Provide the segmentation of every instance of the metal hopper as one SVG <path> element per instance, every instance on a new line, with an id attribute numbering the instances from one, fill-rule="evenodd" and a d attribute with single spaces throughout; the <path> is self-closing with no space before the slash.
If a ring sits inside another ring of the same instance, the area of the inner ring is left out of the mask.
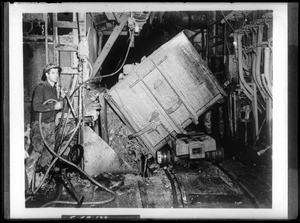
<path id="1" fill-rule="evenodd" d="M 202 59 L 183 32 L 181 32 L 167 43 L 163 45 L 144 60 L 122 80 L 109 90 L 105 96 L 107 101 L 131 130 L 132 132 L 132 137 L 136 137 L 148 148 L 152 155 L 166 144 L 172 136 L 178 133 L 186 133 L 185 128 L 193 122 L 197 125 L 199 117 L 226 94 Z"/>

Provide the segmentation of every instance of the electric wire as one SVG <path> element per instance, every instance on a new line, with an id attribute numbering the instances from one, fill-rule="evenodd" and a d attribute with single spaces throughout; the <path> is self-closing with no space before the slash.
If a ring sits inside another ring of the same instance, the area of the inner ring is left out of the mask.
<path id="1" fill-rule="evenodd" d="M 118 70 L 112 73 L 105 75 L 98 76 L 92 77 L 89 78 L 78 85 L 74 90 L 70 96 L 71 98 L 75 92 L 83 85 L 98 79 L 100 79 L 100 82 L 102 78 L 109 77 L 114 75 L 120 71 L 120 70 L 124 65 L 127 59 L 128 55 L 129 52 L 131 47 L 130 48 L 131 43 L 129 43 L 129 45 L 127 49 L 126 55 L 124 59 L 122 64 Z"/>
<path id="2" fill-rule="evenodd" d="M 101 75 L 102 78 L 104 78 L 112 76 L 119 72 L 124 65 L 127 59 L 131 46 L 131 42 L 129 42 L 129 43 L 125 57 L 122 64 L 117 71 L 114 72 L 110 74 L 105 75 Z M 131 35 L 133 35 L 132 33 Z"/>
<path id="3" fill-rule="evenodd" d="M 120 67 L 118 66 L 120 65 L 122 60 L 123 60 L 125 53 L 126 53 L 125 50 L 123 50 L 122 55 L 120 58 L 116 67 Z M 129 37 L 127 40 L 126 45 L 129 43 L 131 38 Z M 127 47 L 126 48 L 127 50 Z"/>

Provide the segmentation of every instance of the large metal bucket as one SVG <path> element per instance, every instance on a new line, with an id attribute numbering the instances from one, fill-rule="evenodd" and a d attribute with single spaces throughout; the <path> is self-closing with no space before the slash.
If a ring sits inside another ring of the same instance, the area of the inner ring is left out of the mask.
<path id="1" fill-rule="evenodd" d="M 133 135 L 137 137 L 149 150 L 153 155 L 168 142 L 172 135 L 176 133 L 186 133 L 185 128 L 193 122 L 197 125 L 199 117 L 226 94 L 213 75 L 183 32 L 181 32 L 167 43 L 163 45 L 142 62 L 122 80 L 109 90 L 105 97 L 108 102 L 132 131 Z"/>

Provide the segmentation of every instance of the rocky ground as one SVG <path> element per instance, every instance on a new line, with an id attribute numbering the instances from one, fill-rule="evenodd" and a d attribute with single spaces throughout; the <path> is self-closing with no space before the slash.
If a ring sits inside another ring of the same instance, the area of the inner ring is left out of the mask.
<path id="1" fill-rule="evenodd" d="M 112 109 L 110 106 L 107 106 L 107 118 L 108 126 L 109 142 L 109 146 L 130 165 L 139 174 L 142 170 L 142 156 L 148 155 L 148 150 L 140 144 L 136 138 L 129 140 L 128 137 L 132 133 L 129 129 L 121 120 Z"/>

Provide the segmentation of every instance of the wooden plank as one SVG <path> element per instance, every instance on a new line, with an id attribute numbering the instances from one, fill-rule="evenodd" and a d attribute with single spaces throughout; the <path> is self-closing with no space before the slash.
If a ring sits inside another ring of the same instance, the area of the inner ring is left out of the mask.
<path id="1" fill-rule="evenodd" d="M 46 13 L 44 13 L 45 27 L 45 32 L 44 30 L 45 34 L 45 48 L 46 64 L 50 63 L 48 61 L 49 54 L 48 56 L 48 14 Z"/>
<path id="2" fill-rule="evenodd" d="M 104 97 L 104 94 L 100 94 L 99 98 L 100 100 L 101 107 L 100 114 L 100 118 L 101 132 L 101 136 L 106 143 L 109 143 L 108 131 L 108 127 L 107 125 L 108 121 L 107 120 L 107 105 L 106 101 Z"/>
<path id="3" fill-rule="evenodd" d="M 72 38 L 72 42 L 71 40 L 70 44 L 77 45 L 77 47 L 79 43 L 78 34 L 78 29 L 73 29 L 71 36 Z M 78 61 L 77 52 L 71 52 L 71 67 L 78 67 Z M 73 22 L 76 22 L 77 24 L 77 18 L 76 13 L 73 12 Z"/>
<path id="4" fill-rule="evenodd" d="M 56 51 L 56 46 L 59 42 L 58 37 L 58 28 L 54 26 L 53 27 L 53 63 L 57 65 L 59 65 L 60 60 L 59 59 L 59 53 L 57 49 Z M 58 83 L 56 84 L 57 92 L 57 98 L 61 97 L 60 96 L 60 92 L 58 88 L 61 88 L 61 79 L 59 76 Z M 57 13 L 53 13 L 53 22 L 54 24 L 57 20 Z"/>
<path id="5" fill-rule="evenodd" d="M 56 45 L 56 49 L 59 51 L 70 51 L 74 52 L 75 51 L 76 53 L 78 46 L 76 45 L 69 45 L 71 44 L 64 45 L 58 44 L 60 45 Z"/>
<path id="6" fill-rule="evenodd" d="M 55 21 L 54 23 L 53 21 L 53 26 L 57 27 L 58 28 L 65 28 L 78 29 L 78 25 L 77 22 L 63 21 Z"/>
<path id="7" fill-rule="evenodd" d="M 86 37 L 86 13 L 78 13 L 78 17 L 79 31 L 80 38 L 85 37 Z"/>
<path id="8" fill-rule="evenodd" d="M 114 32 L 112 31 L 106 30 L 101 32 L 103 33 L 101 34 L 106 35 L 110 35 Z M 121 31 L 119 35 L 123 36 L 127 36 L 128 35 L 128 31 Z"/>
<path id="9" fill-rule="evenodd" d="M 65 67 L 61 67 L 62 69 L 61 73 L 64 74 L 77 74 L 78 72 L 77 68 Z"/>
<path id="10" fill-rule="evenodd" d="M 116 18 L 112 12 L 105 12 L 105 14 L 108 20 L 111 21 L 117 20 L 116 19 Z"/>

